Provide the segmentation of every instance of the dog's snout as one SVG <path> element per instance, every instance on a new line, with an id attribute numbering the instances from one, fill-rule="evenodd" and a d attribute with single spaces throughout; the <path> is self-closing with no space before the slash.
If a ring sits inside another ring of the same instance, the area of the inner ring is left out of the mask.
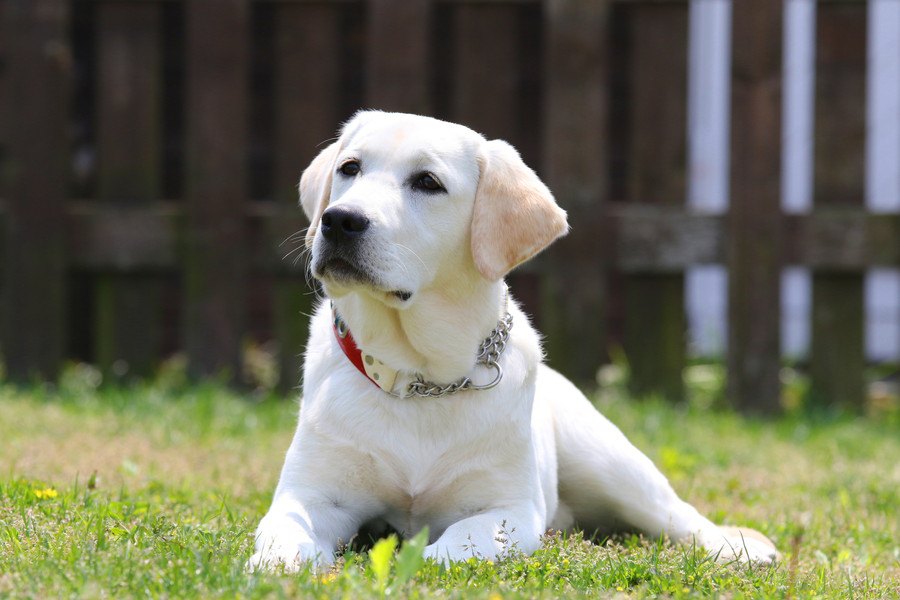
<path id="1" fill-rule="evenodd" d="M 321 220 L 321 233 L 327 239 L 336 242 L 355 239 L 365 232 L 370 224 L 370 220 L 357 208 L 336 206 L 328 209 L 323 213 Z"/>

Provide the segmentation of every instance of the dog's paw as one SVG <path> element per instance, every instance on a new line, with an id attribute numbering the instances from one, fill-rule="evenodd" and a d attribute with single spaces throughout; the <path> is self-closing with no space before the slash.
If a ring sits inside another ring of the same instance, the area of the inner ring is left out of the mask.
<path id="1" fill-rule="evenodd" d="M 423 554 L 426 559 L 429 558 L 444 566 L 449 566 L 452 562 L 465 561 L 472 557 L 483 558 L 475 550 L 466 544 L 460 543 L 449 544 L 439 541 L 425 547 Z"/>
<path id="2" fill-rule="evenodd" d="M 272 572 L 282 571 L 286 573 L 296 573 L 308 564 L 315 571 L 329 568 L 333 563 L 333 556 L 329 553 L 323 551 L 312 544 L 295 544 L 293 545 L 271 545 L 264 550 L 260 550 L 253 554 L 245 565 L 246 571 L 251 572 L 263 571 Z"/>
<path id="3" fill-rule="evenodd" d="M 755 564 L 771 564 L 777 561 L 780 556 L 774 544 L 764 535 L 754 529 L 723 526 L 719 528 L 719 536 L 713 536 L 703 545 L 716 556 L 719 562 L 731 562 L 738 561 Z"/>

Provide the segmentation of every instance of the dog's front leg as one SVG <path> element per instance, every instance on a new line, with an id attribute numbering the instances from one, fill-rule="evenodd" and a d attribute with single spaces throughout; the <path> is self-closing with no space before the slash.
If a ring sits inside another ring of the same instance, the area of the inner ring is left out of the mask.
<path id="1" fill-rule="evenodd" d="M 425 548 L 425 555 L 445 564 L 454 561 L 460 561 L 473 557 L 493 560 L 509 552 L 521 552 L 529 555 L 540 547 L 540 537 L 543 531 L 543 520 L 537 510 L 530 506 L 511 509 L 497 509 L 463 519 L 449 526 L 435 542 Z"/>
<path id="2" fill-rule="evenodd" d="M 256 532 L 255 552 L 247 564 L 248 569 L 275 569 L 283 566 L 286 571 L 296 571 L 307 562 L 315 568 L 323 568 L 332 565 L 339 541 L 348 541 L 355 531 L 356 521 L 345 509 L 328 504 L 307 505 L 291 497 L 276 498 L 268 513 L 261 522 Z"/>

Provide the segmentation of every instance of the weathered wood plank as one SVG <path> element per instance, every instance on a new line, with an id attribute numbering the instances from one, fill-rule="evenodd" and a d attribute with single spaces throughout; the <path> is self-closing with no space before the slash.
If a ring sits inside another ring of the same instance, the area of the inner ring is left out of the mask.
<path id="1" fill-rule="evenodd" d="M 126 207 L 81 201 L 69 203 L 65 227 L 66 252 L 70 266 L 87 271 L 172 271 L 178 267 L 178 232 L 183 213 L 182 207 L 173 203 L 156 202 Z"/>
<path id="2" fill-rule="evenodd" d="M 814 175 L 814 210 L 824 206 L 861 206 L 863 197 L 865 141 L 866 33 L 866 8 L 864 4 L 822 4 L 817 11 L 815 155 Z M 839 406 L 860 410 L 864 407 L 864 366 L 863 272 L 835 274 L 822 268 L 813 271 L 811 363 L 811 403 L 821 406 Z M 848 239 L 845 248 L 854 242 Z"/>
<path id="3" fill-rule="evenodd" d="M 185 288 L 184 330 L 190 371 L 193 376 L 208 376 L 224 372 L 235 378 L 240 372 L 240 351 L 245 319 L 245 294 L 246 270 L 242 215 L 247 183 L 246 163 L 249 14 L 247 0 L 225 0 L 213 3 L 202 0 L 191 0 L 186 4 L 187 36 L 187 199 L 184 282 Z"/>
<path id="4" fill-rule="evenodd" d="M 160 7 L 151 3 L 134 4 L 105 2 L 98 5 L 98 91 L 98 168 L 99 196 L 102 201 L 122 205 L 137 205 L 149 202 L 159 196 L 161 183 L 160 122 L 161 101 L 160 76 L 161 72 Z M 95 291 L 97 321 L 94 325 L 96 360 L 107 377 L 149 376 L 160 359 L 162 322 L 162 283 L 158 276 L 131 271 L 127 275 L 103 272 L 97 276 Z"/>
<path id="5" fill-rule="evenodd" d="M 338 114 L 341 67 L 339 63 L 341 41 L 339 12 L 332 6 L 283 5 L 276 8 L 275 123 L 275 195 L 278 206 L 289 207 L 299 216 L 297 185 L 301 172 L 335 134 L 342 115 Z M 281 232 L 285 235 L 278 243 L 285 265 L 276 275 L 273 301 L 275 333 L 278 344 L 280 374 L 279 385 L 285 391 L 298 384 L 302 365 L 302 356 L 308 333 L 308 321 L 313 307 L 314 291 L 306 284 L 303 228 Z"/>
<path id="6" fill-rule="evenodd" d="M 8 43 L 6 11 L 6 1 L 0 1 L 0 31 L 4 35 L 0 35 L 0 65 L 7 65 L 10 49 Z M 0 115 L 10 115 L 12 110 L 8 89 L 8 69 L 4 66 L 0 66 Z M 0 121 L 0 149 L 6 149 L 8 142 L 8 118 L 2 117 Z M 7 194 L 5 177 L 0 177 L 0 198 L 5 198 Z M 3 259 L 2 249 L 0 249 L 0 265 Z"/>
<path id="7" fill-rule="evenodd" d="M 687 42 L 687 3 L 680 5 L 635 5 L 628 8 L 625 15 L 629 29 L 627 55 L 629 119 L 629 149 L 625 192 L 628 203 L 671 203 L 683 206 L 685 196 L 686 148 Z M 659 395 L 673 401 L 683 400 L 682 373 L 686 359 L 684 291 L 683 273 L 644 273 L 624 277 L 626 305 L 625 314 L 624 349 L 630 365 L 630 391 L 636 397 Z"/>
<path id="8" fill-rule="evenodd" d="M 624 348 L 630 369 L 629 390 L 635 398 L 658 396 L 675 403 L 684 399 L 684 388 L 682 374 L 686 361 L 685 332 L 684 280 L 683 274 L 663 274 L 642 273 L 629 275 L 625 281 L 625 327 Z"/>
<path id="9" fill-rule="evenodd" d="M 604 246 L 612 241 L 608 232 L 585 226 L 589 222 L 602 223 L 608 194 L 607 118 L 608 114 L 607 79 L 608 68 L 609 2 L 600 0 L 555 0 L 544 3 L 544 170 L 546 182 L 569 214 L 572 232 L 553 248 L 555 269 L 542 282 L 543 327 L 550 363 L 571 377 L 583 381 L 592 379 L 598 367 L 606 358 L 605 310 L 607 296 L 605 274 L 597 259 L 609 252 Z"/>
<path id="10" fill-rule="evenodd" d="M 4 66 L 0 66 L 0 161 L 4 160 L 8 152 L 10 119 L 6 116 L 12 114 L 10 102 L 8 69 Z M 0 356 L 2 356 L 3 346 L 3 338 L 2 329 L 3 325 L 4 297 L 3 286 L 4 288 L 3 269 L 6 262 L 4 240 L 5 242 L 4 222 L 0 220 Z M 6 17 L 6 3 L 0 0 L 0 65 L 7 65 L 10 48 L 8 42 L 8 21 Z M 9 195 L 8 184 L 9 178 L 0 173 L 0 219 L 5 212 L 4 201 Z"/>
<path id="11" fill-rule="evenodd" d="M 335 136 L 343 115 L 339 114 L 338 103 L 340 80 L 340 14 L 334 7 L 325 5 L 284 5 L 276 7 L 275 20 L 275 77 L 274 102 L 276 115 L 275 138 L 275 195 L 277 202 L 298 207 L 297 185 L 302 171 L 311 161 Z"/>
<path id="12" fill-rule="evenodd" d="M 900 215 L 867 213 L 863 208 L 819 206 L 812 214 L 802 216 L 792 215 L 785 217 L 785 255 L 787 263 L 807 265 L 818 271 L 861 271 L 874 266 L 900 266 Z"/>
<path id="13" fill-rule="evenodd" d="M 66 209 L 66 255 L 70 265 L 81 270 L 174 270 L 177 266 L 177 248 L 184 212 L 178 203 L 156 202 L 146 206 L 125 208 L 100 206 L 92 202 L 72 202 Z M 603 219 L 617 234 L 614 243 L 597 261 L 628 273 L 676 273 L 693 264 L 724 263 L 726 256 L 726 218 L 721 216 L 686 212 L 681 207 L 619 203 L 609 208 Z M 788 215 L 783 217 L 784 262 L 834 271 L 857 271 L 872 266 L 900 266 L 900 215 L 867 213 L 862 210 L 823 209 L 809 215 Z M 306 226 L 305 217 L 294 207 L 287 204 L 248 203 L 244 217 L 248 261 L 254 270 L 303 274 L 304 264 L 282 259 L 291 249 L 283 241 Z M 526 271 L 537 271 L 530 264 L 543 264 L 546 254 L 521 267 Z M 589 229 L 602 227 L 590 221 L 576 223 Z M 5 213 L 0 210 L 0 222 L 5 222 Z"/>
<path id="14" fill-rule="evenodd" d="M 97 89 L 99 189 L 100 198 L 126 203 L 142 203 L 158 197 L 160 186 L 160 116 L 162 91 L 160 87 L 160 8 L 152 3 L 99 2 L 97 9 Z"/>
<path id="15" fill-rule="evenodd" d="M 519 51 L 520 35 L 519 18 L 520 6 L 508 5 L 460 5 L 452 11 L 453 48 L 455 52 L 452 62 L 454 69 L 449 119 L 463 124 L 481 133 L 489 139 L 504 139 L 517 146 L 522 134 L 518 112 L 521 108 L 519 89 L 523 57 Z M 534 277 L 522 276 L 523 271 L 517 270 L 507 277 L 507 282 L 516 298 L 534 319 L 539 313 L 539 307 L 533 303 L 529 306 L 525 299 L 537 300 L 537 282 Z"/>
<path id="16" fill-rule="evenodd" d="M 9 194 L 5 222 L 3 291 L 0 352 L 4 355 L 8 377 L 15 381 L 25 381 L 35 376 L 55 378 L 65 347 L 66 266 L 64 250 L 64 207 L 69 164 L 67 111 L 72 65 L 68 36 L 68 2 L 61 0 L 5 0 L 2 33 L 8 53 L 6 60 L 7 105 L 16 107 L 15 114 L 4 114 L 8 147 L 4 189 Z"/>
<path id="17" fill-rule="evenodd" d="M 368 16 L 367 67 L 367 94 L 368 108 L 423 114 L 431 113 L 431 102 L 429 98 L 430 71 L 428 62 L 430 54 L 431 0 L 369 0 L 367 4 Z"/>
<path id="18" fill-rule="evenodd" d="M 743 412 L 771 414 L 780 411 L 780 273 L 782 262 L 780 215 L 780 171 L 783 1 L 779 0 L 736 0 L 733 4 L 733 31 L 731 131 L 731 204 L 728 220 L 729 311 L 729 334 L 727 355 L 728 379 L 727 393 L 733 405 Z"/>
<path id="19" fill-rule="evenodd" d="M 499 138 L 516 143 L 518 124 L 516 119 L 519 57 L 517 52 L 518 32 L 516 26 L 517 7 L 500 5 L 494 6 L 476 6 L 462 5 L 455 10 L 455 36 L 454 45 L 456 53 L 451 119 L 461 123 L 481 133 L 490 139 Z"/>
<path id="20" fill-rule="evenodd" d="M 617 231 L 614 253 L 610 258 L 617 269 L 627 272 L 677 273 L 694 264 L 724 263 L 725 251 L 724 219 L 720 216 L 705 214 L 692 214 L 678 207 L 634 203 L 615 206 L 610 209 L 608 217 Z"/>

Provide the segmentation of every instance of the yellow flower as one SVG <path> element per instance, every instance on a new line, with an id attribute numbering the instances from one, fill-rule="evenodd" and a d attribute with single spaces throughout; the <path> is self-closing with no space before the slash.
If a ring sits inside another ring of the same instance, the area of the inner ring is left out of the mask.
<path id="1" fill-rule="evenodd" d="M 58 497 L 58 492 L 52 488 L 45 488 L 43 489 L 35 489 L 34 492 L 35 496 L 39 499 L 49 499 Z"/>
<path id="2" fill-rule="evenodd" d="M 333 570 L 323 575 L 318 578 L 319 583 L 324 584 L 328 584 L 332 582 L 336 579 L 337 575 Z"/>

